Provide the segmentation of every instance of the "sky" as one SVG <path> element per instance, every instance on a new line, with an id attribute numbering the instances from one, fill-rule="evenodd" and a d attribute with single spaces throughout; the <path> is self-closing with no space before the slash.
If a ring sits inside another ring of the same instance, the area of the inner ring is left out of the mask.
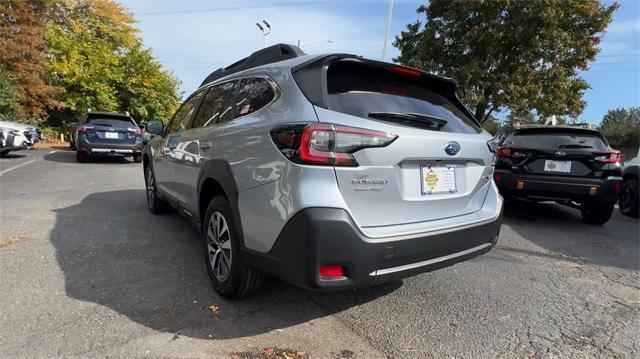
<path id="1" fill-rule="evenodd" d="M 215 69 L 229 65 L 263 46 L 264 36 L 254 23 L 265 20 L 271 24 L 272 30 L 268 38 L 269 44 L 282 43 L 295 44 L 301 40 L 303 50 L 309 54 L 336 52 L 354 53 L 371 59 L 381 59 L 386 25 L 388 1 L 383 0 L 196 0 L 119 0 L 136 18 L 145 46 L 151 48 L 156 58 L 182 81 L 181 90 L 187 95 L 197 88 L 204 78 Z M 609 109 L 624 107 L 640 106 L 640 0 L 623 0 L 600 45 L 601 51 L 588 70 L 580 74 L 591 86 L 584 96 L 587 106 L 578 120 L 598 124 Z M 389 61 L 400 53 L 390 43 L 408 24 L 425 18 L 415 12 L 417 7 L 428 0 L 395 0 L 386 59 Z"/>

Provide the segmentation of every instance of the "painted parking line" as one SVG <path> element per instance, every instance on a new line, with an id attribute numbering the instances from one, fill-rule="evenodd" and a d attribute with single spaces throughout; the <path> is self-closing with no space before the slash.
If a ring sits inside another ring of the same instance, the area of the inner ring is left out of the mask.
<path id="1" fill-rule="evenodd" d="M 8 168 L 4 170 L 0 171 L 0 176 L 11 171 L 22 167 L 34 162 L 38 160 L 40 158 L 34 158 L 30 160 L 19 164 L 15 166 Z M 57 150 L 53 150 L 51 151 L 50 151 L 46 154 L 51 154 L 57 152 Z"/>

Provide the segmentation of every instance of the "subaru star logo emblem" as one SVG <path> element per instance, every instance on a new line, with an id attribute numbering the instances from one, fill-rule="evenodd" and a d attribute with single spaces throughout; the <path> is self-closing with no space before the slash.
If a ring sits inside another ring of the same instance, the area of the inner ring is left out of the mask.
<path id="1" fill-rule="evenodd" d="M 461 150 L 461 146 L 456 142 L 450 142 L 444 149 L 447 154 L 453 156 L 457 155 L 460 151 Z"/>

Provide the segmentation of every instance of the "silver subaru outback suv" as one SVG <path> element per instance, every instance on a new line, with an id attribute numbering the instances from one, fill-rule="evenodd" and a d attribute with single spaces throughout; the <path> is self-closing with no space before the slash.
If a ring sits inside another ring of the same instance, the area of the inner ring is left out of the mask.
<path id="1" fill-rule="evenodd" d="M 491 139 L 456 96 L 454 81 L 409 68 L 348 54 L 306 55 L 297 47 L 279 44 L 256 52 L 226 68 L 214 71 L 177 111 L 166 127 L 160 122 L 149 122 L 143 158 L 148 208 L 157 214 L 171 206 L 201 229 L 205 261 L 213 287 L 223 297 L 240 298 L 258 290 L 266 274 L 308 289 L 323 290 L 361 287 L 437 269 L 486 253 L 495 245 L 500 229 L 503 203 L 492 177 L 494 156 L 487 142 Z"/>

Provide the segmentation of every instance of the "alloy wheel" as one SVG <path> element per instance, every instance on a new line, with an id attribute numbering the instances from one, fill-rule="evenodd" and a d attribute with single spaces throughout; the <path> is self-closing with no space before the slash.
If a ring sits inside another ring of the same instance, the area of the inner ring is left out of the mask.
<path id="1" fill-rule="evenodd" d="M 147 202 L 149 207 L 152 207 L 154 203 L 155 199 L 155 187 L 154 178 L 152 170 L 148 168 L 146 173 L 147 177 L 146 182 Z"/>
<path id="2" fill-rule="evenodd" d="M 232 251 L 230 239 L 230 234 L 228 224 L 226 219 L 220 212 L 216 211 L 211 215 L 207 229 L 207 237 L 208 257 L 212 272 L 218 281 L 223 282 L 227 280 L 231 272 L 232 258 Z"/>

